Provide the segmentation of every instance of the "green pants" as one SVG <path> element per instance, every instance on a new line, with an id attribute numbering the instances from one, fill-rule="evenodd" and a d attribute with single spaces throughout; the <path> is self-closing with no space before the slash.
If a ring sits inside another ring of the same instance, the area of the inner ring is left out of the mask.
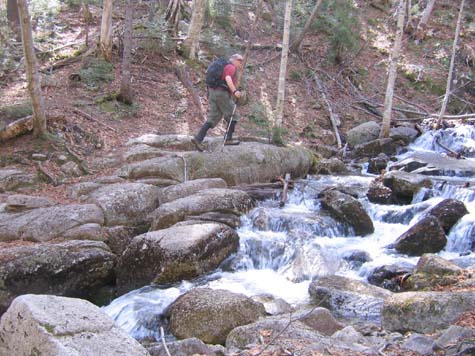
<path id="1" fill-rule="evenodd" d="M 233 117 L 233 121 L 237 121 L 238 119 L 236 111 L 234 113 L 234 117 L 233 112 L 235 104 L 229 92 L 224 90 L 214 89 L 209 89 L 208 101 L 209 107 L 208 117 L 207 121 L 213 129 L 217 125 L 222 118 L 228 123 L 232 115 Z"/>

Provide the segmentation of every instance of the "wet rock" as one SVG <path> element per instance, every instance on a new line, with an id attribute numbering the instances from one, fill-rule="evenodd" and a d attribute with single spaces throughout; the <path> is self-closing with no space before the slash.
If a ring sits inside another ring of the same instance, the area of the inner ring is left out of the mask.
<path id="1" fill-rule="evenodd" d="M 272 315 L 277 315 L 287 313 L 292 313 L 293 309 L 291 305 L 284 300 L 280 298 L 276 298 L 270 294 L 263 294 L 261 295 L 254 296 L 250 298 L 263 305 L 267 314 Z"/>
<path id="2" fill-rule="evenodd" d="M 346 175 L 350 173 L 350 172 L 346 165 L 342 161 L 337 158 L 332 158 L 328 159 L 322 159 L 317 161 L 314 168 L 314 173 L 324 175 Z"/>
<path id="3" fill-rule="evenodd" d="M 0 169 L 0 192 L 21 190 L 23 188 L 30 187 L 38 182 L 38 177 L 34 174 L 28 174 L 16 169 Z"/>
<path id="4" fill-rule="evenodd" d="M 371 121 L 364 123 L 355 127 L 351 129 L 347 133 L 347 141 L 350 147 L 353 148 L 360 144 L 375 140 L 379 137 L 380 130 L 380 126 L 376 122 Z"/>
<path id="5" fill-rule="evenodd" d="M 389 297 L 392 293 L 384 289 L 344 277 L 334 275 L 316 279 L 309 285 L 309 293 L 314 303 L 321 303 L 320 305 L 330 310 L 334 315 L 351 318 L 355 317 L 376 322 L 381 321 L 381 311 L 384 300 Z"/>
<path id="6" fill-rule="evenodd" d="M 328 159 L 329 159 L 338 155 L 339 153 L 339 149 L 333 146 L 330 146 L 322 144 L 313 144 L 309 146 L 315 153 L 323 158 Z"/>
<path id="7" fill-rule="evenodd" d="M 382 153 L 380 153 L 376 158 L 372 158 L 370 159 L 367 171 L 369 173 L 375 174 L 379 174 L 384 170 L 385 170 L 388 163 L 390 159 L 389 158 L 386 154 Z"/>
<path id="8" fill-rule="evenodd" d="M 79 228 L 83 225 L 91 224 L 104 225 L 104 216 L 102 210 L 97 206 L 93 204 L 86 204 L 84 205 L 65 205 L 34 209 L 23 213 L 18 213 L 12 214 L 6 213 L 0 214 L 0 241 L 25 240 L 43 242 L 66 236 L 71 239 L 84 237 L 84 231 Z"/>
<path id="9" fill-rule="evenodd" d="M 402 344 L 402 349 L 412 352 L 416 352 L 419 355 L 433 355 L 433 347 L 434 341 L 430 337 L 423 335 L 415 333 L 415 334 L 410 335 L 408 339 Z"/>
<path id="10" fill-rule="evenodd" d="M 393 164 L 391 168 L 398 171 L 412 172 L 420 168 L 425 167 L 427 166 L 427 162 L 425 162 L 419 159 L 417 159 L 413 157 L 410 157 Z"/>
<path id="11" fill-rule="evenodd" d="M 398 126 L 400 127 L 395 127 L 390 129 L 389 137 L 395 141 L 400 141 L 404 143 L 404 145 L 407 145 L 414 141 L 419 135 L 418 131 L 412 127 L 404 126 Z"/>
<path id="12" fill-rule="evenodd" d="M 223 290 L 215 290 L 207 288 L 196 288 L 180 296 L 170 307 L 169 314 L 170 316 L 169 321 L 170 329 L 174 336 L 180 339 L 195 337 L 206 343 L 215 344 L 224 344 L 230 331 L 237 327 L 251 323 L 255 321 L 261 316 L 265 316 L 265 311 L 264 306 L 243 295 Z"/>
<path id="13" fill-rule="evenodd" d="M 35 196 L 19 194 L 15 194 L 7 196 L 5 210 L 12 213 L 26 211 L 31 209 L 48 207 L 57 204 L 49 198 L 43 197 Z"/>
<path id="14" fill-rule="evenodd" d="M 121 294 L 152 283 L 163 284 L 192 278 L 213 270 L 230 255 L 237 251 L 239 240 L 237 233 L 226 225 L 214 223 L 205 223 L 190 225 L 176 226 L 166 229 L 146 233 L 135 237 L 120 258 L 117 270 L 117 281 Z"/>
<path id="15" fill-rule="evenodd" d="M 385 186 L 379 181 L 373 181 L 370 186 L 367 193 L 367 197 L 370 202 L 377 204 L 394 204 L 393 194 L 391 189 Z"/>
<path id="16" fill-rule="evenodd" d="M 344 328 L 345 325 L 336 320 L 329 310 L 325 308 L 320 307 L 309 310 L 298 310 L 293 316 L 316 331 L 324 335 L 329 336 L 333 335 L 336 332 Z"/>
<path id="17" fill-rule="evenodd" d="M 321 193 L 322 195 L 322 207 L 328 210 L 333 215 L 354 228 L 356 235 L 366 235 L 374 232 L 374 227 L 371 219 L 364 209 L 361 203 L 357 199 L 333 189 L 328 189 Z"/>
<path id="18" fill-rule="evenodd" d="M 0 250 L 0 315 L 6 310 L 11 302 L 16 296 L 29 293 L 44 294 L 51 294 L 87 298 L 94 289 L 112 282 L 114 275 L 114 266 L 117 258 L 103 242 L 87 241 L 68 241 L 63 243 L 53 244 L 40 244 L 12 247 L 5 247 Z"/>
<path id="19" fill-rule="evenodd" d="M 353 155 L 357 158 L 370 157 L 375 157 L 382 153 L 389 155 L 395 155 L 399 146 L 396 142 L 389 138 L 385 138 L 383 139 L 378 139 L 364 143 L 360 144 L 355 147 Z"/>
<path id="20" fill-rule="evenodd" d="M 360 250 L 354 250 L 352 251 L 348 251 L 341 257 L 345 260 L 349 262 L 352 267 L 357 268 L 361 267 L 364 263 L 369 262 L 372 260 L 368 252 Z"/>
<path id="21" fill-rule="evenodd" d="M 28 294 L 16 298 L 9 309 L 3 316 L 0 323 L 0 355 L 37 355 L 60 356 L 66 355 L 85 356 L 95 355 L 112 356 L 121 354 L 131 356 L 147 356 L 148 352 L 136 341 L 115 325 L 113 320 L 94 305 L 84 300 L 46 295 L 32 295 Z"/>
<path id="22" fill-rule="evenodd" d="M 211 212 L 216 212 L 236 214 L 241 215 L 248 211 L 254 204 L 253 200 L 244 192 L 239 190 L 214 188 L 204 190 L 192 195 L 163 204 L 149 215 L 152 222 L 151 230 L 163 229 L 171 226 L 180 221 L 182 221 L 188 216 Z"/>
<path id="23" fill-rule="evenodd" d="M 406 254 L 410 256 L 420 256 L 426 253 L 436 253 L 442 250 L 445 246 L 447 242 L 447 239 L 444 231 L 440 225 L 437 218 L 430 215 L 419 221 L 397 239 L 394 243 L 395 249 L 400 253 Z"/>
<path id="24" fill-rule="evenodd" d="M 420 191 L 423 188 L 432 188 L 432 182 L 427 178 L 423 176 L 399 171 L 390 171 L 384 175 L 383 182 L 384 186 L 390 188 L 395 196 L 404 203 L 410 203 L 416 193 Z"/>
<path id="25" fill-rule="evenodd" d="M 453 199 L 445 199 L 434 207 L 429 210 L 428 215 L 431 215 L 437 218 L 441 226 L 447 234 L 450 230 L 457 222 L 460 219 L 465 215 L 469 213 L 463 202 Z"/>
<path id="26" fill-rule="evenodd" d="M 226 355 L 226 351 L 224 347 L 220 345 L 208 345 L 204 343 L 200 340 L 196 338 L 187 338 L 189 339 L 179 340 L 180 341 L 167 342 L 168 353 L 162 343 L 158 343 L 146 347 L 151 356 L 169 356 L 167 355 L 186 356 L 202 355 L 211 356 L 222 356 Z"/>
<path id="27" fill-rule="evenodd" d="M 212 178 L 208 179 L 200 179 L 192 180 L 164 188 L 160 189 L 159 194 L 159 199 L 160 205 L 164 204 L 168 202 L 188 196 L 199 192 L 206 189 L 215 188 L 227 188 L 227 184 L 223 179 L 219 178 Z"/>
<path id="28" fill-rule="evenodd" d="M 417 290 L 432 289 L 437 286 L 444 286 L 454 284 L 458 282 L 458 277 L 463 273 L 463 269 L 451 262 L 433 254 L 423 254 L 420 258 L 412 275 L 408 278 L 407 283 L 408 289 Z"/>
<path id="29" fill-rule="evenodd" d="M 472 328 L 453 325 L 450 325 L 448 329 L 444 330 L 440 335 L 434 342 L 433 347 L 435 351 L 446 350 L 446 355 L 455 354 L 462 351 L 460 346 L 462 345 L 464 341 L 467 341 L 467 344 L 473 344 L 468 340 L 473 340 L 475 337 L 475 329 Z M 453 353 L 448 352 L 448 349 L 455 349 Z"/>
<path id="30" fill-rule="evenodd" d="M 142 234 L 146 232 L 142 228 L 126 226 L 115 226 L 111 227 L 104 227 L 103 230 L 104 241 L 110 248 L 115 255 L 121 256 L 134 237 Z"/>
<path id="31" fill-rule="evenodd" d="M 412 265 L 406 264 L 393 264 L 391 265 L 385 265 L 375 268 L 368 277 L 368 281 L 370 284 L 378 286 L 389 290 L 394 292 L 398 292 L 405 289 L 405 283 L 407 279 L 411 274 L 414 268 Z"/>
<path id="32" fill-rule="evenodd" d="M 234 229 L 238 228 L 241 223 L 240 219 L 240 215 L 232 213 L 207 212 L 209 213 L 205 213 L 197 215 L 192 215 L 188 216 L 186 221 L 203 222 L 216 222 L 225 224 Z"/>
<path id="33" fill-rule="evenodd" d="M 393 294 L 385 300 L 382 314 L 383 318 L 382 323 L 383 328 L 387 330 L 403 332 L 411 331 L 426 334 L 435 332 L 447 328 L 464 313 L 468 311 L 472 311 L 475 306 L 475 292 L 404 292 Z"/>
<path id="34" fill-rule="evenodd" d="M 106 225 L 110 226 L 119 225 L 129 226 L 150 224 L 151 221 L 147 215 L 157 208 L 159 203 L 158 198 L 159 191 L 156 187 L 149 185 L 137 183 L 118 183 L 103 186 L 93 191 L 87 199 L 87 202 L 97 204 L 104 212 Z"/>

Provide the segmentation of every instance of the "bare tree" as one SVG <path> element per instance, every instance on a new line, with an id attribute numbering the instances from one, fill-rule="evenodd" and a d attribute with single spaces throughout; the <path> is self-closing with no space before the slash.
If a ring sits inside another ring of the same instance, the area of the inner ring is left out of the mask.
<path id="1" fill-rule="evenodd" d="M 183 0 L 169 0 L 168 5 L 166 11 L 166 15 L 165 17 L 167 21 L 171 24 L 173 29 L 173 33 L 176 33 L 179 21 L 180 20 L 181 10 L 183 6 Z"/>
<path id="2" fill-rule="evenodd" d="M 103 7 L 101 24 L 100 45 L 100 50 L 102 55 L 104 59 L 108 61 L 112 61 L 112 22 L 113 4 L 113 0 L 103 0 Z"/>
<path id="3" fill-rule="evenodd" d="M 465 0 L 462 0 L 461 3 L 457 22 L 454 41 L 453 42 L 453 46 L 451 59 L 448 76 L 446 90 L 437 123 L 437 127 L 440 127 L 442 122 L 443 116 L 445 113 L 448 102 L 450 95 L 450 90 L 452 82 L 453 71 L 454 67 L 457 45 L 460 33 L 460 30 L 463 16 L 463 12 Z"/>
<path id="4" fill-rule="evenodd" d="M 426 7 L 423 12 L 416 29 L 416 39 L 420 40 L 424 39 L 425 35 L 425 30 L 435 4 L 436 0 L 429 0 L 429 1 Z"/>
<path id="5" fill-rule="evenodd" d="M 41 92 L 40 77 L 39 79 L 38 67 L 33 45 L 31 21 L 26 0 L 17 0 L 19 17 L 20 18 L 22 41 L 25 58 L 25 65 L 28 84 L 28 90 L 32 101 L 33 117 L 33 132 L 35 137 L 40 137 L 46 133 L 46 119 L 44 107 L 44 100 Z"/>
<path id="6" fill-rule="evenodd" d="M 313 23 L 318 12 L 318 8 L 319 8 L 323 0 L 317 0 L 317 1 L 312 11 L 312 12 L 306 22 L 302 31 L 298 36 L 293 42 L 291 45 L 290 50 L 292 52 L 297 51 L 300 46 L 305 36 Z"/>
<path id="7" fill-rule="evenodd" d="M 21 40 L 20 18 L 19 17 L 17 1 L 15 0 L 7 0 L 7 18 L 10 29 L 13 31 L 16 36 L 17 40 Z"/>
<path id="8" fill-rule="evenodd" d="M 397 75 L 397 67 L 401 48 L 406 8 L 406 0 L 399 0 L 398 15 L 396 36 L 389 63 L 389 68 L 388 79 L 385 97 L 382 125 L 379 138 L 384 138 L 389 137 L 393 97 L 395 83 Z"/>
<path id="9" fill-rule="evenodd" d="M 122 62 L 122 75 L 120 91 L 118 99 L 126 104 L 131 105 L 133 102 L 133 93 L 131 81 L 132 78 L 131 73 L 131 59 L 132 53 L 131 53 L 133 37 L 132 35 L 133 29 L 134 0 L 127 0 L 127 4 L 125 12 L 125 21 L 123 57 Z"/>
<path id="10" fill-rule="evenodd" d="M 278 83 L 278 91 L 276 107 L 276 112 L 272 140 L 275 143 L 281 143 L 282 141 L 281 133 L 283 124 L 283 114 L 284 108 L 285 90 L 287 67 L 289 48 L 290 27 L 291 23 L 292 0 L 286 0 L 285 10 L 284 25 L 283 43 L 281 61 Z"/>
<path id="11" fill-rule="evenodd" d="M 184 42 L 183 46 L 185 51 L 185 56 L 190 59 L 195 59 L 196 54 L 199 44 L 199 38 L 204 19 L 206 0 L 193 0 L 193 4 L 191 21 L 188 32 L 187 37 Z"/>

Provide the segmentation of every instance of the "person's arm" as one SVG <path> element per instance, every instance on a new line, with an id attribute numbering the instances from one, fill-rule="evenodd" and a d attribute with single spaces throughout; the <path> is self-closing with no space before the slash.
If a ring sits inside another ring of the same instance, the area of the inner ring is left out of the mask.
<path id="1" fill-rule="evenodd" d="M 228 74 L 225 78 L 226 83 L 231 93 L 238 98 L 239 98 L 241 94 L 239 90 L 236 88 L 234 84 L 231 76 L 229 75 Z"/>

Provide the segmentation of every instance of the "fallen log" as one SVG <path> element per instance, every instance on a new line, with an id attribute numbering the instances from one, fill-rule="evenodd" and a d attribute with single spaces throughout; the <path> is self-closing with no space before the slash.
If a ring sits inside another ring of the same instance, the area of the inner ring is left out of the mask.
<path id="1" fill-rule="evenodd" d="M 30 115 L 23 118 L 17 120 L 10 123 L 1 130 L 0 131 L 0 143 L 7 140 L 27 133 L 33 130 L 33 117 L 34 116 Z"/>
<path id="2" fill-rule="evenodd" d="M 283 190 L 281 198 L 280 204 L 279 204 L 281 208 L 284 207 L 287 200 L 287 196 L 289 187 L 290 179 L 290 174 L 288 173 L 286 173 L 283 182 Z"/>

